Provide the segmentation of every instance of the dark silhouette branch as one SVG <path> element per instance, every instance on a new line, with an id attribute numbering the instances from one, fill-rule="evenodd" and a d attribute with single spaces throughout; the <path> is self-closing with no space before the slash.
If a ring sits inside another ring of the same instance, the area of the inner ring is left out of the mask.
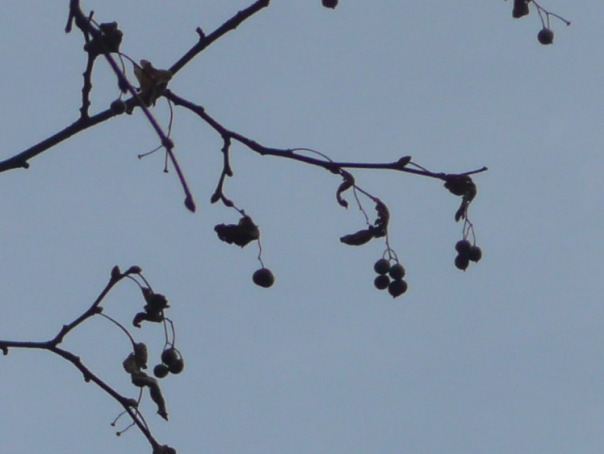
<path id="1" fill-rule="evenodd" d="M 197 32 L 199 36 L 199 42 L 188 51 L 175 63 L 170 67 L 170 71 L 175 74 L 211 44 L 227 33 L 234 30 L 243 22 L 262 9 L 269 6 L 271 0 L 258 0 L 249 7 L 237 13 L 213 32 L 206 36 L 198 27 Z"/>
<path id="2" fill-rule="evenodd" d="M 410 157 L 404 157 L 395 162 L 381 163 L 341 162 L 326 159 L 319 159 L 297 153 L 306 149 L 298 148 L 289 148 L 283 149 L 264 146 L 257 142 L 243 135 L 228 129 L 210 115 L 203 106 L 196 104 L 177 95 L 172 90 L 166 90 L 163 94 L 168 100 L 172 101 L 175 105 L 184 107 L 196 114 L 221 135 L 226 144 L 222 150 L 225 155 L 225 170 L 223 174 L 230 176 L 232 172 L 228 163 L 228 150 L 231 140 L 236 140 L 262 156 L 272 156 L 290 159 L 323 168 L 333 173 L 339 173 L 339 169 L 350 168 L 376 170 L 392 170 L 405 172 L 427 177 L 439 179 L 445 181 L 452 175 L 468 175 L 482 172 L 488 170 L 486 167 L 459 174 L 438 173 L 432 172 L 420 166 L 413 168 L 407 167 L 411 162 Z"/>
<path id="3" fill-rule="evenodd" d="M 7 355 L 11 348 L 46 350 L 59 356 L 68 361 L 81 372 L 85 381 L 94 383 L 107 394 L 120 404 L 154 449 L 161 446 L 150 431 L 138 409 L 138 400 L 125 397 L 119 393 L 85 365 L 80 357 L 69 351 L 58 346 L 63 341 L 67 334 L 91 317 L 102 312 L 101 303 L 116 284 L 133 274 L 140 275 L 140 268 L 132 267 L 122 274 L 116 265 L 112 271 L 109 281 L 89 308 L 78 317 L 68 324 L 64 325 L 54 338 L 43 342 L 29 341 L 0 340 L 0 351 Z"/>

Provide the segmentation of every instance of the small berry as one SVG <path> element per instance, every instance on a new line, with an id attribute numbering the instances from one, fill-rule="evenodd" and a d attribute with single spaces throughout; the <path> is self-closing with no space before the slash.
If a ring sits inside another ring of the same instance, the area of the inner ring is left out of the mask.
<path id="1" fill-rule="evenodd" d="M 271 287 L 275 281 L 273 273 L 267 268 L 261 268 L 254 272 L 253 277 L 253 282 L 257 285 L 266 288 Z"/>
<path id="2" fill-rule="evenodd" d="M 388 291 L 393 298 L 395 298 L 403 294 L 407 291 L 408 286 L 405 280 L 399 279 L 401 280 L 394 280 L 390 283 L 388 287 Z"/>
<path id="3" fill-rule="evenodd" d="M 390 262 L 388 259 L 382 258 L 378 260 L 377 260 L 374 265 L 374 271 L 379 274 L 383 275 L 388 273 L 390 269 Z"/>
<path id="4" fill-rule="evenodd" d="M 164 364 L 158 364 L 154 367 L 153 372 L 156 378 L 163 378 L 167 376 L 169 372 L 169 367 Z"/>
<path id="5" fill-rule="evenodd" d="M 173 364 L 178 360 L 180 356 L 177 350 L 173 347 L 172 347 L 163 351 L 161 355 L 161 359 L 163 363 L 169 367 Z"/>
<path id="6" fill-rule="evenodd" d="M 482 256 L 482 251 L 480 247 L 476 246 L 472 246 L 468 255 L 469 259 L 472 261 L 477 262 L 481 260 Z"/>
<path id="7" fill-rule="evenodd" d="M 399 263 L 396 263 L 390 267 L 389 274 L 392 279 L 398 280 L 402 279 L 405 275 L 405 270 L 403 266 Z"/>
<path id="8" fill-rule="evenodd" d="M 119 99 L 115 99 L 110 105 L 110 110 L 115 114 L 119 115 L 124 113 L 126 109 L 126 104 L 123 100 Z"/>
<path id="9" fill-rule="evenodd" d="M 461 255 L 466 255 L 469 253 L 472 246 L 470 242 L 466 239 L 465 239 L 458 241 L 455 246 L 456 251 Z"/>
<path id="10" fill-rule="evenodd" d="M 387 275 L 383 274 L 379 274 L 375 279 L 374 281 L 374 285 L 378 290 L 382 290 L 387 289 L 390 283 L 390 279 Z"/>
<path id="11" fill-rule="evenodd" d="M 537 37 L 539 42 L 543 45 L 548 45 L 553 43 L 554 35 L 553 31 L 551 29 L 544 27 L 539 32 Z"/>
<path id="12" fill-rule="evenodd" d="M 463 255 L 461 254 L 456 256 L 455 261 L 455 266 L 459 269 L 463 271 L 464 271 L 468 268 L 470 259 L 469 259 L 468 255 Z"/>
<path id="13" fill-rule="evenodd" d="M 322 3 L 324 7 L 334 9 L 338 4 L 338 0 L 322 0 Z"/>
<path id="14" fill-rule="evenodd" d="M 174 374 L 178 374 L 182 372 L 184 368 L 184 361 L 182 358 L 178 358 L 175 362 L 168 367 L 170 373 Z"/>

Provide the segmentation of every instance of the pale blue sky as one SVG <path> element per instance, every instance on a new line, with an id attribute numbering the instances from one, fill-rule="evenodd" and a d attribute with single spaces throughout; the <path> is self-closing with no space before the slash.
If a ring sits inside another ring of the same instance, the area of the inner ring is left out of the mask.
<path id="1" fill-rule="evenodd" d="M 518 21 L 511 18 L 511 1 L 418 2 L 342 0 L 335 12 L 321 7 L 320 0 L 273 0 L 273 4 L 211 47 L 177 75 L 169 86 L 178 94 L 200 104 L 226 126 L 271 147 L 314 147 L 336 160 L 391 161 L 406 155 L 434 171 L 460 172 L 488 165 L 489 171 L 475 178 L 480 192 L 470 211 L 485 258 L 463 274 L 452 266 L 462 227 L 452 220 L 459 201 L 435 181 L 395 172 L 355 171 L 358 183 L 390 205 L 391 242 L 408 270 L 409 293 L 396 300 L 374 289 L 372 265 L 384 249 L 379 240 L 357 249 L 340 245 L 339 236 L 363 228 L 363 217 L 353 206 L 347 211 L 336 205 L 337 178 L 323 170 L 273 158 L 262 158 L 239 146 L 233 148 L 234 175 L 225 191 L 261 225 L 265 263 L 276 273 L 276 286 L 266 291 L 250 283 L 257 265 L 255 245 L 242 250 L 218 241 L 212 226 L 237 221 L 236 213 L 208 202 L 221 170 L 220 137 L 186 111 L 176 110 L 173 132 L 176 151 L 198 203 L 196 215 L 185 211 L 175 173 L 162 174 L 163 155 L 137 160 L 136 155 L 154 148 L 158 140 L 141 114 L 122 116 L 79 135 L 31 161 L 31 169 L 1 173 L 0 339 L 46 340 L 83 311 L 103 288 L 112 266 L 140 265 L 156 289 L 168 296 L 186 372 L 162 382 L 171 422 L 158 418 L 147 396 L 142 407 L 155 436 L 183 453 L 442 454 L 601 453 L 604 445 L 602 253 L 604 138 L 601 46 L 603 9 L 600 1 L 541 0 L 544 6 L 573 20 L 571 28 L 554 20 L 555 44 L 544 48 L 535 41 L 540 25 L 536 12 Z M 64 34 L 68 2 L 4 1 L 0 7 L 3 70 L 0 113 L 1 159 L 8 158 L 77 119 L 85 58 L 79 33 Z M 149 445 L 135 429 L 118 439 L 109 424 L 121 409 L 66 362 L 44 352 L 14 350 L 0 360 L 1 450 L 12 453 L 149 453 Z M 121 49 L 134 59 L 149 59 L 159 68 L 168 67 L 195 42 L 198 25 L 209 32 L 251 1 L 83 1 L 99 21 L 118 21 L 125 34 Z M 136 396 L 120 363 L 130 351 L 127 339 L 102 319 L 93 319 L 69 336 L 65 343 L 120 392 Z M 136 288 L 126 282 L 106 299 L 106 312 L 127 323 L 142 304 Z M 118 94 L 109 69 L 101 63 L 95 72 L 92 113 L 105 109 Z M 159 325 L 136 331 L 157 357 L 162 335 Z M 169 116 L 164 101 L 153 110 L 164 126 Z"/>

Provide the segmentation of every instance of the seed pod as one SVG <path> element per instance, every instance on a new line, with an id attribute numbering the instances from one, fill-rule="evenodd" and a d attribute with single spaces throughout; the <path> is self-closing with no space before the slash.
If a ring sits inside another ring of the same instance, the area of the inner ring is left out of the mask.
<path id="1" fill-rule="evenodd" d="M 543 45 L 548 45 L 553 43 L 554 35 L 553 31 L 551 29 L 547 28 L 542 28 L 539 32 L 537 36 L 539 42 Z"/>
<path id="2" fill-rule="evenodd" d="M 180 356 L 178 352 L 174 347 L 170 347 L 162 352 L 161 357 L 162 362 L 168 366 L 169 367 L 173 364 L 178 360 Z"/>
<path id="3" fill-rule="evenodd" d="M 390 269 L 390 262 L 389 260 L 385 258 L 380 258 L 382 259 L 377 260 L 374 265 L 374 271 L 379 274 L 383 275 L 388 273 Z"/>
<path id="4" fill-rule="evenodd" d="M 374 286 L 379 290 L 384 290 L 389 287 L 390 282 L 390 278 L 385 274 L 379 274 L 374 280 Z"/>
<path id="5" fill-rule="evenodd" d="M 154 368 L 153 370 L 154 376 L 161 379 L 167 376 L 169 372 L 169 367 L 164 364 L 157 364 Z"/>
<path id="6" fill-rule="evenodd" d="M 257 285 L 262 287 L 267 288 L 271 287 L 274 283 L 275 279 L 273 274 L 270 269 L 266 268 L 262 268 L 255 271 L 253 275 L 253 282 Z"/>

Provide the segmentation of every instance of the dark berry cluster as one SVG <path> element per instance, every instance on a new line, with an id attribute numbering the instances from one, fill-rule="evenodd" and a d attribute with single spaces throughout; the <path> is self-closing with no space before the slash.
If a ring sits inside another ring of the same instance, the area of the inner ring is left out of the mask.
<path id="1" fill-rule="evenodd" d="M 164 349 L 161 355 L 161 363 L 156 365 L 153 370 L 154 376 L 160 379 L 166 377 L 170 373 L 174 374 L 178 374 L 182 372 L 184 368 L 184 361 L 182 356 L 179 350 L 177 350 L 174 346 Z"/>
<path id="2" fill-rule="evenodd" d="M 391 265 L 390 259 L 382 258 L 374 263 L 374 270 L 378 275 L 374 281 L 374 285 L 377 289 L 382 290 L 388 289 L 389 294 L 394 298 L 395 298 L 403 294 L 407 291 L 408 285 L 404 279 L 405 273 L 404 267 L 397 261 Z"/>
<path id="3" fill-rule="evenodd" d="M 455 248 L 458 254 L 455 259 L 455 266 L 460 270 L 464 271 L 469 267 L 470 261 L 477 262 L 482 258 L 482 251 L 480 247 L 471 244 L 467 239 L 463 239 L 456 243 Z"/>

